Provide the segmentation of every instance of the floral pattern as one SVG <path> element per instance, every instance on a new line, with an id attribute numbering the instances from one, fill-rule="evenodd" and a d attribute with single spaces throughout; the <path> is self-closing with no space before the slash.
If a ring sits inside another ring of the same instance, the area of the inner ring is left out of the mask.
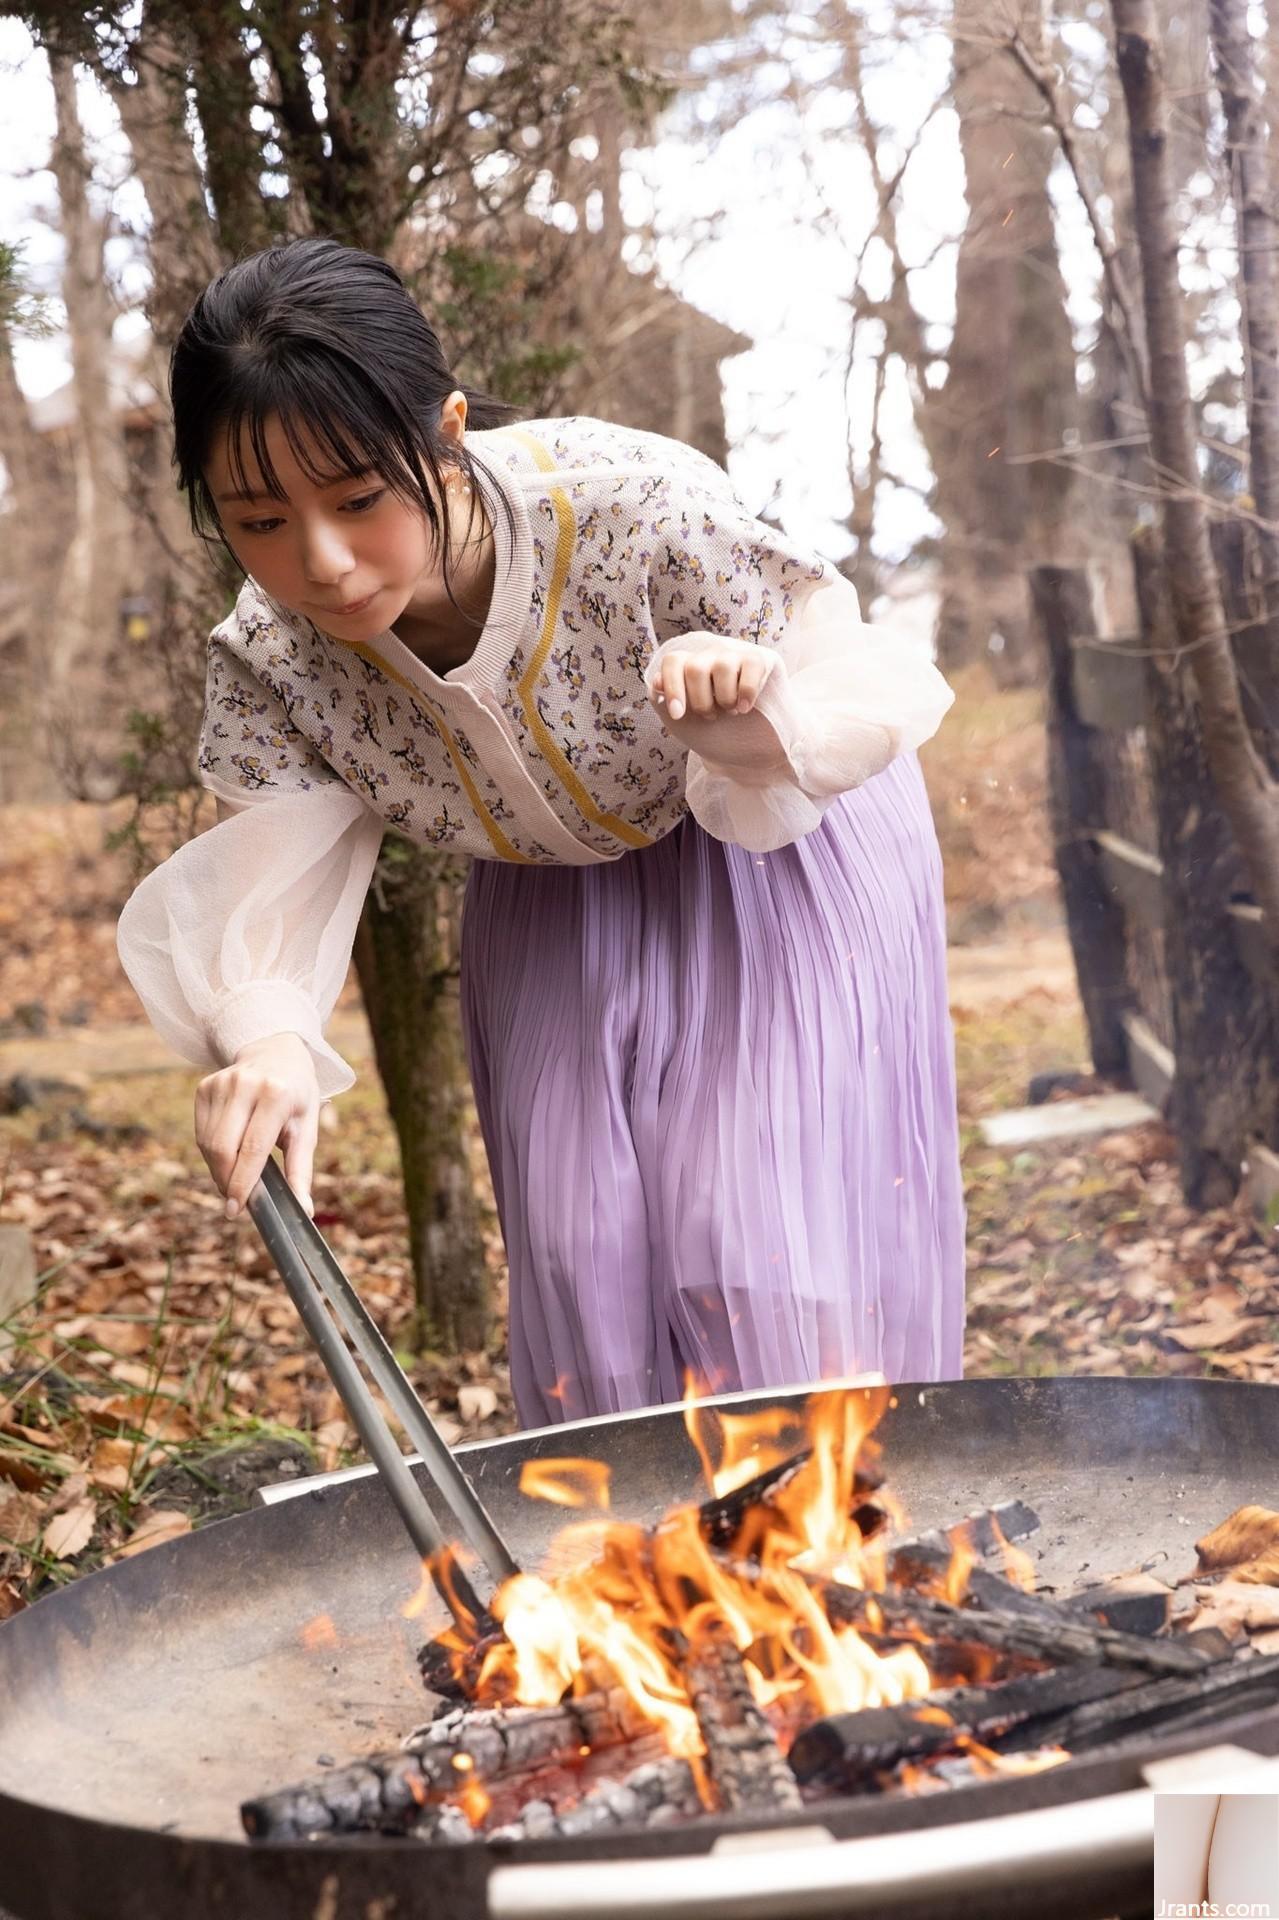
<path id="1" fill-rule="evenodd" d="M 642 675 L 655 646 L 680 634 L 703 630 L 776 646 L 801 596 L 830 574 L 828 565 L 748 515 L 716 463 L 675 441 L 595 420 L 574 417 L 475 434 L 474 450 L 523 505 L 531 573 L 527 615 L 493 693 L 523 765 L 557 817 L 586 846 L 611 858 L 670 831 L 684 813 L 684 753 L 649 702 Z M 449 706 L 450 688 L 412 694 L 389 673 L 274 602 L 249 579 L 231 616 L 211 635 L 199 769 L 214 791 L 304 790 L 340 778 L 396 831 L 422 845 L 446 846 L 480 857 L 559 862 L 529 830 L 528 803 L 502 786 Z M 567 533 L 572 538 L 566 578 L 557 583 L 557 563 Z"/>

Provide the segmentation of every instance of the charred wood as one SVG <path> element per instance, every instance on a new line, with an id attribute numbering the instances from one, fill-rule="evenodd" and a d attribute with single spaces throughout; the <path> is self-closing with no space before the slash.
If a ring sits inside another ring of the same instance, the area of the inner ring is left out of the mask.
<path id="1" fill-rule="evenodd" d="M 1152 1636 L 1162 1631 L 1170 1621 L 1173 1591 L 1160 1583 L 1152 1583 L 1150 1587 L 1139 1589 L 1098 1586 L 1064 1597 L 1061 1603 L 1070 1614 L 1090 1614 L 1102 1624 L 1124 1632 L 1144 1636 Z"/>
<path id="2" fill-rule="evenodd" d="M 576 1804 L 561 1811 L 548 1799 L 528 1800 L 515 1819 L 489 1829 L 484 1838 L 494 1841 L 578 1837 L 625 1827 L 657 1827 L 700 1814 L 702 1808 L 692 1770 L 687 1761 L 668 1756 L 639 1766 L 620 1780 L 601 1779 Z"/>
<path id="3" fill-rule="evenodd" d="M 956 1688 L 899 1705 L 826 1716 L 799 1734 L 790 1749 L 789 1763 L 798 1781 L 855 1788 L 870 1786 L 877 1776 L 903 1763 L 953 1749 L 965 1735 L 989 1745 L 1014 1727 L 1033 1729 L 1071 1709 L 1143 1686 L 1140 1673 L 1097 1665 L 1053 1671 L 990 1688 Z M 1043 1744 L 1030 1737 L 1028 1745 Z"/>
<path id="4" fill-rule="evenodd" d="M 1235 1711 L 1238 1700 L 1272 1706 L 1279 1697 L 1279 1654 L 1215 1662 L 1191 1678 L 1175 1677 L 1146 1682 L 1115 1699 L 1084 1704 L 1064 1714 L 1037 1723 L 1033 1730 L 1022 1726 L 1005 1737 L 988 1742 L 1002 1751 L 1022 1751 L 1038 1745 L 1062 1745 L 1074 1753 L 1154 1730 L 1163 1731 L 1206 1720 L 1217 1720 Z"/>
<path id="5" fill-rule="evenodd" d="M 1216 1657 L 1212 1651 L 1171 1639 L 1146 1639 L 1094 1623 L 1065 1617 L 1057 1610 L 1047 1619 L 997 1610 L 967 1609 L 913 1595 L 888 1592 L 872 1593 L 831 1583 L 822 1583 L 823 1600 L 832 1623 L 858 1625 L 872 1642 L 908 1640 L 975 1645 L 1052 1664 L 1076 1664 L 1096 1661 L 1159 1673 L 1186 1675 L 1202 1672 Z"/>
<path id="6" fill-rule="evenodd" d="M 454 1710 L 407 1737 L 403 1751 L 377 1755 L 301 1785 L 245 1802 L 240 1813 L 250 1838 L 299 1838 L 311 1834 L 376 1830 L 401 1832 L 415 1824 L 416 1810 L 474 1780 L 491 1781 L 580 1757 L 583 1749 L 602 1750 L 625 1743 L 649 1731 L 648 1725 L 619 1688 L 608 1694 L 589 1694 L 547 1709 Z"/>
<path id="7" fill-rule="evenodd" d="M 778 1745 L 772 1725 L 754 1697 L 742 1656 L 726 1631 L 700 1637 L 683 1663 L 683 1676 L 705 1745 L 707 1765 L 722 1810 L 742 1808 L 798 1807 L 801 1803 L 795 1778 Z"/>
<path id="8" fill-rule="evenodd" d="M 730 1547 L 746 1519 L 758 1508 L 767 1509 L 772 1499 L 785 1488 L 811 1458 L 813 1451 L 809 1448 L 800 1451 L 748 1481 L 730 1493 L 707 1500 L 699 1507 L 699 1527 L 711 1546 Z M 883 1511 L 869 1502 L 869 1497 L 883 1485 L 884 1475 L 877 1465 L 868 1461 L 859 1463 L 855 1470 L 853 1490 L 857 1513 L 863 1512 L 872 1529 L 883 1523 Z"/>

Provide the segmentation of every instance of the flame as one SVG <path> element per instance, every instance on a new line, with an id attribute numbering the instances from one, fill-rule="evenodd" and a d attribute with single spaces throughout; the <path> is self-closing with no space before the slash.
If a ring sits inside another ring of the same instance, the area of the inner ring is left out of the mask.
<path id="1" fill-rule="evenodd" d="M 827 1393 L 814 1404 L 804 1427 L 787 1407 L 736 1415 L 699 1407 L 697 1385 L 689 1381 L 684 1418 L 715 1496 L 722 1499 L 756 1476 L 795 1458 L 797 1443 L 809 1448 L 762 1502 L 749 1507 L 726 1553 L 710 1546 L 694 1504 L 672 1510 L 654 1530 L 601 1517 L 566 1528 L 554 1543 L 555 1575 L 521 1574 L 502 1586 L 492 1605 L 505 1633 L 483 1658 L 476 1698 L 543 1706 L 602 1685 L 620 1685 L 673 1753 L 697 1763 L 704 1746 L 682 1673 L 687 1651 L 705 1635 L 726 1634 L 746 1658 L 746 1673 L 759 1704 L 788 1719 L 875 1705 L 895 1705 L 928 1692 L 931 1677 L 917 1648 L 906 1646 L 878 1654 L 852 1626 L 836 1627 L 827 1619 L 815 1581 L 832 1580 L 873 1592 L 885 1585 L 884 1554 L 857 1525 L 857 1469 L 876 1453 L 870 1435 L 889 1401 L 886 1384 Z M 591 1462 L 541 1462 L 523 1487 L 559 1499 L 600 1481 L 581 1471 Z M 880 1492 L 876 1505 L 893 1510 Z"/>
<path id="2" fill-rule="evenodd" d="M 996 1519 L 992 1517 L 991 1524 L 996 1542 L 1002 1553 L 1006 1578 L 1026 1592 L 1034 1592 L 1036 1587 L 1036 1576 L 1034 1564 L 1026 1552 L 1006 1539 Z"/>
<path id="3" fill-rule="evenodd" d="M 461 1807 L 473 1829 L 480 1829 L 492 1804 L 491 1797 L 477 1779 L 466 1779 L 463 1785 L 456 1789 L 452 1797 Z"/>
<path id="4" fill-rule="evenodd" d="M 961 1604 L 967 1591 L 970 1573 L 980 1557 L 972 1543 L 971 1528 L 967 1522 L 951 1530 L 952 1555 L 940 1586 L 942 1594 L 946 1601 L 953 1605 Z"/>
<path id="5" fill-rule="evenodd" d="M 588 1459 L 548 1458 L 526 1461 L 521 1468 L 519 1487 L 522 1494 L 571 1508 L 593 1507 L 609 1509 L 611 1472 L 603 1463 Z"/>
<path id="6" fill-rule="evenodd" d="M 1058 1766 L 1072 1757 L 1068 1751 L 1059 1747 L 1047 1747 L 1028 1752 L 1002 1754 L 985 1746 L 970 1736 L 965 1736 L 955 1742 L 971 1759 L 975 1771 L 988 1777 L 1027 1775 Z"/>

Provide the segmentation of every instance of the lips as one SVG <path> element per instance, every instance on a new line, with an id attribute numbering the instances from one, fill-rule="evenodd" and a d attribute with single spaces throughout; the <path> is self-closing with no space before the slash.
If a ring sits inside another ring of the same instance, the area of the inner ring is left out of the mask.
<path id="1" fill-rule="evenodd" d="M 330 617 L 354 615 L 365 609 L 378 594 L 375 592 L 354 603 L 336 608 L 322 610 Z"/>

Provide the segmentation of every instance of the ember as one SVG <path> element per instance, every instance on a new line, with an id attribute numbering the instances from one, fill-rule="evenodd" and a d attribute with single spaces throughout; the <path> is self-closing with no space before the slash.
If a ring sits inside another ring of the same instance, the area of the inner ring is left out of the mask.
<path id="1" fill-rule="evenodd" d="M 884 1389 L 823 1393 L 802 1430 L 788 1407 L 753 1416 L 718 1412 L 715 1447 L 696 1400 L 684 1412 L 711 1491 L 704 1504 L 676 1507 L 651 1529 L 610 1517 L 608 1471 L 595 1460 L 541 1460 L 525 1465 L 521 1491 L 585 1513 L 559 1531 L 543 1569 L 507 1580 L 473 1635 L 452 1627 L 422 1650 L 423 1679 L 444 1698 L 436 1719 L 389 1753 L 242 1807 L 245 1829 L 255 1838 L 382 1830 L 438 1840 L 580 1834 L 618 1826 L 660 1824 L 743 1808 L 796 1808 L 830 1794 L 932 1792 L 996 1774 L 1062 1764 L 1078 1753 L 1246 1710 L 1279 1699 L 1279 1656 L 1256 1655 L 1217 1629 L 1173 1632 L 1173 1589 L 1146 1577 L 1060 1597 L 1036 1592 L 1032 1561 L 1013 1541 L 1033 1535 L 1039 1522 L 1020 1502 L 966 1517 L 945 1531 L 909 1536 L 880 1469 L 873 1430 L 891 1400 Z M 1265 1514 L 1249 1508 L 1201 1546 L 1201 1570 L 1257 1562 Z"/>

